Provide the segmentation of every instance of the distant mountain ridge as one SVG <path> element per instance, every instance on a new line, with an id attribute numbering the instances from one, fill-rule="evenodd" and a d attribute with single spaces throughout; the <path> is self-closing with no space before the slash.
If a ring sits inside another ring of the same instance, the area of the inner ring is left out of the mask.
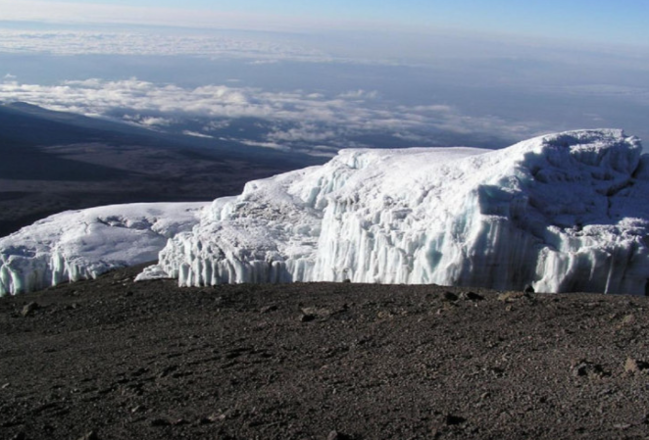
<path id="1" fill-rule="evenodd" d="M 22 146 L 31 146 L 96 142 L 120 145 L 130 143 L 134 145 L 173 148 L 182 148 L 212 151 L 217 150 L 220 155 L 230 158 L 247 158 L 252 154 L 257 162 L 269 162 L 281 160 L 303 165 L 323 161 L 307 157 L 293 157 L 277 150 L 257 147 L 231 140 L 218 140 L 165 133 L 126 123 L 102 118 L 94 118 L 72 113 L 48 110 L 25 102 L 11 102 L 0 105 L 0 148 L 8 146 L 12 143 Z"/>
<path id="2" fill-rule="evenodd" d="M 47 110 L 30 104 L 15 102 L 0 105 L 0 220 L 0 237 L 48 215 L 66 210 L 121 203 L 207 200 L 239 192 L 246 181 L 324 161 L 303 155 L 295 155 L 246 145 L 236 142 L 167 134 L 132 125 L 109 120 Z"/>

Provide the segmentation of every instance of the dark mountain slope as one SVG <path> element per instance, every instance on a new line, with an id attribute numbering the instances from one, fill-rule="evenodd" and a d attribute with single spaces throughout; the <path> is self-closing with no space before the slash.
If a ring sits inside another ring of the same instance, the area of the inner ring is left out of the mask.
<path id="1" fill-rule="evenodd" d="M 251 147 L 232 141 L 223 142 L 186 136 L 171 135 L 111 121 L 51 111 L 24 103 L 0 104 L 0 231 L 0 236 L 6 235 L 20 227 L 46 215 L 60 211 L 107 204 L 154 201 L 208 200 L 238 192 L 247 181 L 323 161 L 304 156 L 292 155 L 267 149 Z"/>

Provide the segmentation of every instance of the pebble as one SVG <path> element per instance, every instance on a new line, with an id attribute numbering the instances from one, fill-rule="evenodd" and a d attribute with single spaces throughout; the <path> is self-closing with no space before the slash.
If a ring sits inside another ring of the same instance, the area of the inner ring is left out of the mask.
<path id="1" fill-rule="evenodd" d="M 457 416 L 449 413 L 445 416 L 444 423 L 448 426 L 459 425 L 466 422 L 466 419 L 460 416 Z"/>
<path id="2" fill-rule="evenodd" d="M 512 302 L 520 299 L 524 297 L 526 293 L 515 291 L 508 291 L 510 292 L 505 292 L 498 295 L 497 299 L 500 301 L 507 302 Z"/>
<path id="3" fill-rule="evenodd" d="M 39 304 L 35 302 L 30 302 L 22 308 L 21 313 L 22 316 L 25 317 L 33 315 L 34 312 L 40 308 Z"/>
<path id="4" fill-rule="evenodd" d="M 624 316 L 624 318 L 622 320 L 622 324 L 625 325 L 629 325 L 634 324 L 636 320 L 634 315 L 632 314 L 631 314 Z"/>
<path id="5" fill-rule="evenodd" d="M 222 421 L 226 419 L 228 417 L 224 414 L 219 414 L 215 413 L 206 417 L 202 417 L 199 421 L 199 424 L 210 424 Z"/>
<path id="6" fill-rule="evenodd" d="M 335 430 L 332 430 L 327 437 L 327 440 L 352 440 L 350 439 L 353 438 L 348 435 L 339 432 Z"/>
<path id="7" fill-rule="evenodd" d="M 273 305 L 268 305 L 270 306 L 265 306 L 260 309 L 260 313 L 265 314 L 263 313 L 267 313 L 278 310 L 277 306 Z"/>
<path id="8" fill-rule="evenodd" d="M 333 314 L 332 310 L 328 308 L 309 307 L 305 307 L 301 309 L 301 310 L 304 315 L 322 318 L 326 318 Z"/>
<path id="9" fill-rule="evenodd" d="M 314 320 L 315 318 L 315 316 L 314 315 L 306 314 L 302 314 L 300 317 L 300 322 L 309 322 Z"/>
<path id="10" fill-rule="evenodd" d="M 624 369 L 626 373 L 632 374 L 640 372 L 644 372 L 649 369 L 649 363 L 642 361 L 637 360 L 630 357 L 628 357 L 625 363 Z"/>
<path id="11" fill-rule="evenodd" d="M 484 296 L 481 295 L 471 291 L 467 292 L 462 292 L 460 295 L 461 298 L 465 300 L 478 301 L 485 300 Z"/>
<path id="12" fill-rule="evenodd" d="M 596 376 L 601 377 L 607 375 L 607 374 L 603 369 L 601 365 L 582 360 L 577 362 L 573 364 L 572 368 L 572 376 L 575 377 L 592 376 Z"/>
<path id="13" fill-rule="evenodd" d="M 91 431 L 78 439 L 80 440 L 99 440 L 99 438 L 96 432 L 95 431 Z"/>
<path id="14" fill-rule="evenodd" d="M 448 301 L 456 301 L 460 298 L 457 295 L 452 292 L 448 291 L 445 291 L 443 295 L 443 300 Z"/>

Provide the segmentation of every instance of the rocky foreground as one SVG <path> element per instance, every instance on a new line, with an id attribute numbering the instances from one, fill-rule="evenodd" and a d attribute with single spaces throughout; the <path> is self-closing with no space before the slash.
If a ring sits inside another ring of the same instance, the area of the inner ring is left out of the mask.
<path id="1" fill-rule="evenodd" d="M 175 281 L 132 282 L 139 268 L 108 273 L 97 280 L 64 285 L 37 293 L 0 299 L 0 438 L 13 439 L 382 439 L 447 438 L 500 439 L 509 438 L 586 439 L 645 438 L 649 436 L 649 302 L 643 297 L 580 294 L 548 295 L 433 286 L 390 286 L 359 284 L 224 285 L 213 288 L 177 288 Z"/>

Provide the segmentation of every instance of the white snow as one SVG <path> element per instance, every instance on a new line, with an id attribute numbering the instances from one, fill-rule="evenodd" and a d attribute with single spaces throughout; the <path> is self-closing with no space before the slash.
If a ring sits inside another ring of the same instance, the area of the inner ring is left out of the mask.
<path id="1" fill-rule="evenodd" d="M 61 213 L 44 219 L 0 240 L 0 296 L 31 291 L 69 281 L 92 278 L 113 268 L 133 265 L 157 260 L 158 252 L 165 246 L 167 239 L 180 232 L 189 230 L 197 223 L 200 210 L 206 203 L 156 203 L 146 204 L 115 205 Z"/>
<path id="2" fill-rule="evenodd" d="M 341 281 L 380 283 L 426 283 L 481 286 L 499 289 L 521 289 L 528 284 L 542 292 L 587 291 L 644 294 L 649 274 L 648 230 L 649 222 L 649 156 L 641 154 L 642 148 L 638 139 L 626 136 L 619 130 L 585 130 L 538 137 L 498 151 L 463 148 L 391 150 L 345 150 L 327 164 L 248 183 L 240 196 L 214 200 L 193 230 L 175 235 L 161 252 L 158 265 L 148 269 L 138 278 L 177 277 L 181 286 L 250 282 Z"/>

